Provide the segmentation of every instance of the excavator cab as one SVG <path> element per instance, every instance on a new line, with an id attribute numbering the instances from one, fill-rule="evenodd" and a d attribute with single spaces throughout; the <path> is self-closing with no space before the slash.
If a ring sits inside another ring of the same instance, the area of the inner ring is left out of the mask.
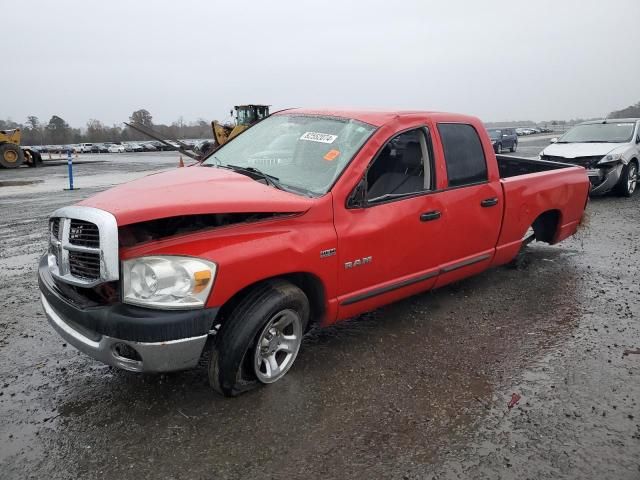
<path id="1" fill-rule="evenodd" d="M 234 106 L 234 111 L 231 112 L 232 116 L 235 110 L 235 125 L 228 125 L 222 124 L 217 121 L 212 121 L 212 127 L 215 141 L 213 148 L 222 145 L 251 126 L 255 123 L 265 118 L 269 115 L 269 105 L 258 105 L 248 104 L 242 105 Z"/>
<path id="2" fill-rule="evenodd" d="M 265 105 L 242 105 L 234 107 L 236 114 L 236 121 L 237 125 L 250 126 L 260 120 L 261 120 L 269 115 L 269 106 Z"/>

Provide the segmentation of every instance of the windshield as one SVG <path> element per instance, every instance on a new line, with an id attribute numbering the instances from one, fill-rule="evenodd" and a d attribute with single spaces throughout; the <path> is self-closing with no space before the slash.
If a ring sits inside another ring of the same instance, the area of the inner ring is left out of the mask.
<path id="1" fill-rule="evenodd" d="M 581 143 L 585 142 L 592 143 L 625 143 L 631 141 L 634 127 L 634 123 L 600 123 L 596 124 L 587 124 L 575 126 L 559 139 L 558 143 Z"/>
<path id="2" fill-rule="evenodd" d="M 500 137 L 500 136 L 502 132 L 501 130 L 491 129 L 488 130 L 488 132 L 491 139 L 492 137 L 492 139 Z"/>
<path id="3" fill-rule="evenodd" d="M 354 155 L 373 133 L 376 127 L 354 120 L 312 115 L 289 114 L 271 116 L 249 129 L 220 148 L 204 161 L 203 165 L 211 167 L 225 166 L 257 169 L 261 172 L 277 179 L 279 185 L 295 192 L 319 195 L 326 193 Z"/>

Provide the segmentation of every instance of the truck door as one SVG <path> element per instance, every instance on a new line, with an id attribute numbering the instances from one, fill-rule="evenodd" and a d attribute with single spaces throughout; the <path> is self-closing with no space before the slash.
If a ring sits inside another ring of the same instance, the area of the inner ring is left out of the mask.
<path id="1" fill-rule="evenodd" d="M 440 250 L 440 274 L 436 286 L 440 286 L 478 272 L 488 267 L 494 254 L 502 222 L 503 204 L 503 193 L 495 160 L 489 165 L 478 133 L 472 125 L 457 123 L 438 123 L 437 128 L 439 135 L 439 146 L 442 150 L 446 166 L 447 176 L 447 188 L 437 194 L 444 207 L 442 214 L 443 246 Z"/>
<path id="2" fill-rule="evenodd" d="M 362 182 L 365 193 L 362 204 L 355 207 L 336 206 L 334 220 L 338 238 L 338 253 L 339 259 L 338 282 L 339 318 L 345 318 L 433 286 L 438 272 L 438 252 L 442 229 L 440 218 L 442 206 L 437 196 L 432 194 L 434 187 L 433 151 L 429 131 L 425 126 L 399 134 L 389 140 L 372 161 Z"/>

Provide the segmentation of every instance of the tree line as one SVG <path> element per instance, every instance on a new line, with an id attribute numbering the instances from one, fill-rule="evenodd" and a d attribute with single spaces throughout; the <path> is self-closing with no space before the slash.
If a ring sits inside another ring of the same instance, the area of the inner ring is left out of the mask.
<path id="1" fill-rule="evenodd" d="M 635 104 L 620 110 L 609 113 L 609 118 L 640 118 L 640 101 Z"/>
<path id="2" fill-rule="evenodd" d="M 0 120 L 0 130 L 19 128 L 22 130 L 22 145 L 58 145 L 82 143 L 86 142 L 93 143 L 132 141 L 150 139 L 144 135 L 126 126 L 116 124 L 109 126 L 96 119 L 90 119 L 87 123 L 85 128 L 72 128 L 61 116 L 53 115 L 47 123 L 43 123 L 37 116 L 28 116 L 26 123 L 18 123 L 11 120 Z M 168 125 L 162 124 L 154 124 L 152 116 L 148 110 L 140 109 L 133 112 L 129 118 L 129 123 L 139 124 L 153 129 L 168 139 L 175 138 L 179 139 L 190 138 L 212 138 L 211 124 L 203 119 L 186 123 L 182 117 Z M 633 105 L 610 113 L 608 118 L 635 118 L 640 117 L 640 101 Z M 491 122 L 486 125 L 516 126 L 535 125 L 534 121 L 517 121 L 513 122 Z M 554 126 L 572 125 L 584 119 L 574 119 L 568 122 L 555 120 L 537 123 Z"/>
<path id="3" fill-rule="evenodd" d="M 110 126 L 96 119 L 90 119 L 84 128 L 72 128 L 61 116 L 53 115 L 47 123 L 43 122 L 36 116 L 28 116 L 26 123 L 19 123 L 9 119 L 0 121 L 0 130 L 6 130 L 20 128 L 22 132 L 22 145 L 58 145 L 84 143 L 94 143 L 151 140 L 150 138 L 124 125 L 115 124 Z M 168 139 L 175 138 L 179 139 L 196 138 L 212 138 L 211 124 L 203 119 L 186 123 L 182 117 L 168 125 L 154 123 L 152 116 L 147 109 L 141 109 L 133 112 L 129 118 L 129 123 L 142 125 L 153 129 Z"/>

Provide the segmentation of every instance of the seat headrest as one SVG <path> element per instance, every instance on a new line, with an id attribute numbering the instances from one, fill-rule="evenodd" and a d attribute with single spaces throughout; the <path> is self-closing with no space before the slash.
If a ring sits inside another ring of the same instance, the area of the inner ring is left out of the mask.
<path id="1" fill-rule="evenodd" d="M 419 142 L 411 142 L 407 144 L 402 156 L 401 162 L 407 167 L 419 167 L 422 163 L 422 151 Z"/>

